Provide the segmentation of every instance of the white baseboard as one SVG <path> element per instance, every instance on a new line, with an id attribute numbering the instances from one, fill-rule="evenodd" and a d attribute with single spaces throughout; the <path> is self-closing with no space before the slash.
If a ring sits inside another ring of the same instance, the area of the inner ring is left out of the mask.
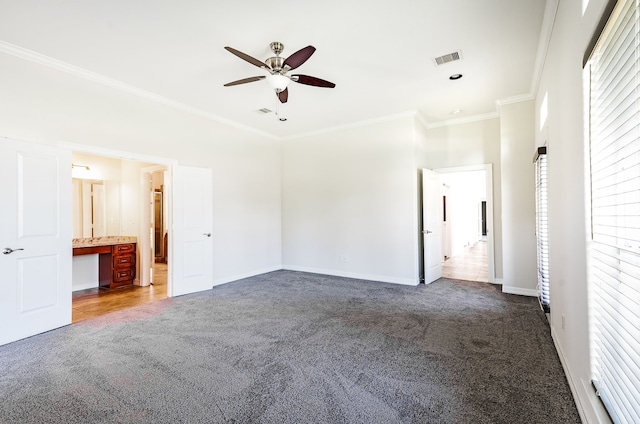
<path id="1" fill-rule="evenodd" d="M 501 278 L 495 278 L 494 280 L 494 284 L 503 285 L 504 283 L 503 279 Z"/>
<path id="2" fill-rule="evenodd" d="M 573 376 L 568 365 L 563 351 L 557 341 L 558 337 L 554 327 L 551 327 L 551 331 L 552 339 L 565 374 L 579 414 L 582 422 L 588 424 L 612 424 L 606 411 L 595 393 L 595 389 L 591 385 L 589 381 Z"/>
<path id="3" fill-rule="evenodd" d="M 280 270 L 284 268 L 280 265 L 275 265 L 277 266 L 268 267 L 252 271 L 246 273 L 238 274 L 231 276 L 215 279 L 214 280 L 213 286 L 217 286 L 223 284 L 251 277 L 258 275 Z"/>
<path id="4" fill-rule="evenodd" d="M 529 289 L 511 286 L 507 286 L 503 284 L 502 287 L 502 292 L 508 294 L 520 295 L 533 297 L 537 297 L 539 292 L 535 289 Z"/>
<path id="5" fill-rule="evenodd" d="M 417 286 L 419 282 L 409 279 L 400 278 L 385 276 L 348 272 L 335 270 L 295 266 L 289 265 L 283 265 L 283 269 L 287 270 L 305 272 L 342 277 L 365 280 L 389 283 L 404 285 Z"/>

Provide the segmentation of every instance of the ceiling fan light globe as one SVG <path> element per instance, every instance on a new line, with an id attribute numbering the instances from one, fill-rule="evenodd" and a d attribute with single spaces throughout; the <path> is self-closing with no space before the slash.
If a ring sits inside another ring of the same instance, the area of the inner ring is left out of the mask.
<path id="1" fill-rule="evenodd" d="M 269 84 L 274 90 L 279 91 L 284 91 L 287 87 L 290 80 L 287 76 L 279 75 L 275 74 L 277 75 L 269 75 L 266 79 Z"/>

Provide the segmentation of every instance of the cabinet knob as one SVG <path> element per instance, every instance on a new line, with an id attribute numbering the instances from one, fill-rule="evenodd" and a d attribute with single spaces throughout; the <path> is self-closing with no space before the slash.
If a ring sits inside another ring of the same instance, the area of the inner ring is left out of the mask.
<path id="1" fill-rule="evenodd" d="M 207 237 L 211 237 L 211 233 L 204 233 L 203 235 Z"/>

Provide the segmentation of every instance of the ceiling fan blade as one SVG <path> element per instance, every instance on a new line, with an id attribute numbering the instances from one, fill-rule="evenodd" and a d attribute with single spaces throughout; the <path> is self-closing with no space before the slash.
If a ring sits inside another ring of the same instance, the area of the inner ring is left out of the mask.
<path id="1" fill-rule="evenodd" d="M 310 45 L 294 53 L 290 56 L 284 61 L 283 66 L 289 66 L 290 69 L 294 69 L 300 66 L 309 59 L 310 56 L 315 52 L 316 48 Z"/>
<path id="2" fill-rule="evenodd" d="M 224 84 L 225 87 L 231 86 L 248 83 L 257 81 L 267 78 L 264 76 L 255 76 L 253 77 L 246 78 L 239 80 L 235 81 Z"/>
<path id="3" fill-rule="evenodd" d="M 279 99 L 281 103 L 286 103 L 288 100 L 288 88 L 284 88 L 286 89 L 282 91 L 278 93 L 277 92 L 278 99 Z"/>
<path id="4" fill-rule="evenodd" d="M 255 58 L 237 50 L 233 48 L 226 46 L 225 49 L 233 54 L 246 61 L 256 66 L 261 68 L 270 69 L 265 63 Z"/>
<path id="5" fill-rule="evenodd" d="M 320 87 L 332 88 L 336 87 L 334 83 L 311 76 L 303 75 L 291 75 L 293 81 L 302 84 Z"/>

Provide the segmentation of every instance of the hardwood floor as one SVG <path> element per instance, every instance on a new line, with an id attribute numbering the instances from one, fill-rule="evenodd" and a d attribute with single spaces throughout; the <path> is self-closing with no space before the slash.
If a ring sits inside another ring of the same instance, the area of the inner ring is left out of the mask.
<path id="1" fill-rule="evenodd" d="M 487 247 L 486 241 L 478 241 L 477 243 L 464 249 L 462 253 L 453 257 L 449 258 L 443 263 L 442 272 L 443 277 L 448 278 L 473 281 L 488 282 Z"/>
<path id="2" fill-rule="evenodd" d="M 154 265 L 154 284 L 150 286 L 129 286 L 108 290 L 96 288 L 74 292 L 72 296 L 72 322 L 74 323 L 120 310 L 163 299 L 167 297 L 167 265 L 158 263 Z"/>

